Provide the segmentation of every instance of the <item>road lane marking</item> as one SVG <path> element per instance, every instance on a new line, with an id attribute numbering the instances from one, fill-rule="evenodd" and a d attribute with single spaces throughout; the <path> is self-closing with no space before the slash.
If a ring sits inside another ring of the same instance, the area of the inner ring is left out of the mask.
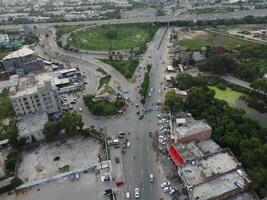
<path id="1" fill-rule="evenodd" d="M 152 185 L 150 185 L 150 190 L 152 193 L 153 188 L 152 190 Z"/>
<path id="2" fill-rule="evenodd" d="M 143 175 L 143 169 L 141 169 L 141 175 Z"/>

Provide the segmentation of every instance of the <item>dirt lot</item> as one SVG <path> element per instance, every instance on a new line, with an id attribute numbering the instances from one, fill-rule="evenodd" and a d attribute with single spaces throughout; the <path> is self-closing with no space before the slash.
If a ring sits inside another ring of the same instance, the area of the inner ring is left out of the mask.
<path id="1" fill-rule="evenodd" d="M 86 165 L 95 163 L 99 160 L 97 156 L 100 148 L 99 142 L 97 140 L 90 138 L 85 138 L 78 136 L 70 139 L 54 142 L 48 144 L 44 144 L 32 150 L 22 152 L 22 161 L 18 169 L 18 175 L 22 180 L 26 181 L 30 181 L 35 180 L 41 178 L 48 177 L 60 173 L 59 168 L 68 165 L 70 170 L 76 169 Z M 54 160 L 56 157 L 60 158 L 56 161 Z"/>

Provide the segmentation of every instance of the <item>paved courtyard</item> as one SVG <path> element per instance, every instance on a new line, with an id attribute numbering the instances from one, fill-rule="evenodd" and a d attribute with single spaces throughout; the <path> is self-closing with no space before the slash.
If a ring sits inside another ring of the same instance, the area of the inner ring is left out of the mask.
<path id="1" fill-rule="evenodd" d="M 69 169 L 72 170 L 86 165 L 91 164 L 98 162 L 98 154 L 100 147 L 99 142 L 91 138 L 86 138 L 77 136 L 71 138 L 47 144 L 43 144 L 33 150 L 29 150 L 22 152 L 22 161 L 19 166 L 18 171 L 18 175 L 22 180 L 26 181 L 32 181 L 37 179 L 51 176 L 60 173 L 59 168 L 69 164 Z"/>

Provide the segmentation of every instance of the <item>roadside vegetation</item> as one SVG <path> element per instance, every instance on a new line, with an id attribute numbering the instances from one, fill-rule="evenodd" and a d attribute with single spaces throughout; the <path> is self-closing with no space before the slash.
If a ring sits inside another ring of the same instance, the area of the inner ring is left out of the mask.
<path id="1" fill-rule="evenodd" d="M 65 34 L 73 31 L 83 27 L 83 25 L 57 25 L 55 26 L 56 30 L 56 38 L 59 39 Z"/>
<path id="2" fill-rule="evenodd" d="M 143 80 L 141 85 L 140 88 L 139 94 L 142 96 L 142 99 L 140 100 L 142 104 L 145 104 L 146 98 L 149 92 L 149 88 L 150 80 L 149 74 L 152 67 L 151 65 L 147 65 L 147 69 L 144 76 L 144 80 Z"/>
<path id="3" fill-rule="evenodd" d="M 189 75 L 184 75 L 179 81 L 185 85 L 188 90 L 188 94 L 183 104 L 184 110 L 190 112 L 195 119 L 205 119 L 212 126 L 213 130 L 212 137 L 217 142 L 223 147 L 230 147 L 233 152 L 244 166 L 253 181 L 253 186 L 261 196 L 267 196 L 267 148 L 266 137 L 267 129 L 262 127 L 255 121 L 245 116 L 245 112 L 231 107 L 229 105 L 226 101 L 217 99 L 215 93 L 214 88 L 209 89 L 206 85 L 215 81 L 203 78 L 203 83 L 207 83 L 200 86 L 198 84 L 201 77 L 196 78 Z M 189 77 L 189 81 L 185 77 Z M 189 85 L 190 82 L 195 83 Z"/>
<path id="4" fill-rule="evenodd" d="M 104 84 L 108 84 L 109 83 L 111 79 L 111 75 L 107 75 L 103 77 L 100 79 L 100 80 L 98 89 L 102 87 Z"/>
<path id="5" fill-rule="evenodd" d="M 121 60 L 105 59 L 101 59 L 103 62 L 110 65 L 122 74 L 125 78 L 129 79 L 132 78 L 133 75 L 139 63 L 139 60 L 136 59 L 132 60 Z"/>
<path id="6" fill-rule="evenodd" d="M 227 8 L 202 8 L 190 10 L 188 13 L 191 14 L 206 14 L 219 13 L 223 13 L 232 12 L 236 9 L 229 7 Z"/>
<path id="7" fill-rule="evenodd" d="M 32 34 L 31 34 L 27 36 L 26 36 L 24 40 L 24 43 L 22 44 L 29 45 L 34 44 L 38 42 L 39 42 L 39 38 L 36 36 Z"/>
<path id="8" fill-rule="evenodd" d="M 11 102 L 9 98 L 9 93 L 8 89 L 4 89 L 0 94 L 0 121 L 4 119 L 9 118 L 15 117 L 15 113 Z"/>
<path id="9" fill-rule="evenodd" d="M 155 33 L 158 27 L 152 24 L 148 25 L 149 24 L 122 24 L 118 25 L 104 25 L 97 27 L 91 28 L 73 33 L 68 40 L 68 44 L 73 47 L 78 48 L 89 50 L 107 50 L 105 51 L 114 50 L 129 49 L 138 47 L 144 45 L 151 40 Z"/>
<path id="10" fill-rule="evenodd" d="M 88 108 L 91 113 L 95 115 L 102 116 L 110 116 L 118 114 L 120 110 L 124 107 L 125 103 L 122 97 L 118 95 L 115 101 L 110 101 L 106 99 L 96 100 L 94 100 L 94 96 L 90 95 L 87 95 L 83 97 L 83 99 L 85 104 Z"/>

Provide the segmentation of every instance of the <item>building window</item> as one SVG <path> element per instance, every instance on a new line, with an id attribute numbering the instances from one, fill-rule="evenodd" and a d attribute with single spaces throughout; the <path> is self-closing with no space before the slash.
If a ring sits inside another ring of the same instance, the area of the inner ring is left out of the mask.
<path id="1" fill-rule="evenodd" d="M 26 109 L 30 109 L 30 106 L 26 106 Z"/>

